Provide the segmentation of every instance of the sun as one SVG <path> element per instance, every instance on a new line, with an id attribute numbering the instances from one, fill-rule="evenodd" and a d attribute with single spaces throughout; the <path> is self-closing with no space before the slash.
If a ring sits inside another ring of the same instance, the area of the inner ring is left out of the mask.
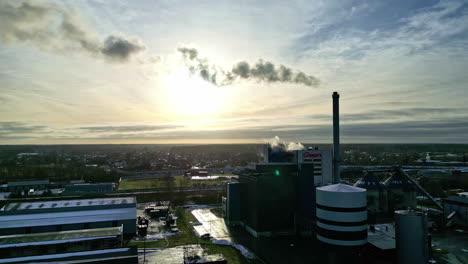
<path id="1" fill-rule="evenodd" d="M 204 80 L 199 76 L 191 73 L 186 67 L 175 67 L 165 79 L 165 85 L 164 83 L 166 101 L 166 105 L 174 117 L 181 118 L 197 118 L 202 119 L 215 117 L 218 114 L 223 111 L 223 105 L 225 105 L 227 101 L 227 87 L 218 87 Z"/>

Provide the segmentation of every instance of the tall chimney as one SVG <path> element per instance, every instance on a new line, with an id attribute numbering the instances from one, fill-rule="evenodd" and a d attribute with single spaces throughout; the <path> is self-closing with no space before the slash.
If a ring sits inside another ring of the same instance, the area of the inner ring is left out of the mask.
<path id="1" fill-rule="evenodd" d="M 339 123 L 339 94 L 335 91 L 332 96 L 333 100 L 333 168 L 334 166 L 333 181 L 335 183 L 340 183 L 340 163 L 341 159 L 340 154 L 340 146 Z"/>

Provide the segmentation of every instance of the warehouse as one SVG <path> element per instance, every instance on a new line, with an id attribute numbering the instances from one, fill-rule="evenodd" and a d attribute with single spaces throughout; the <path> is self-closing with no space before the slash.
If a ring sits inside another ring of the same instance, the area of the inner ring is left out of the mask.
<path id="1" fill-rule="evenodd" d="M 122 231 L 121 227 L 111 227 L 109 228 L 102 228 L 82 230 L 40 233 L 3 236 L 0 236 L 0 263 L 15 263 L 27 261 L 45 261 L 49 262 L 54 261 L 65 261 L 69 255 L 75 255 L 73 259 L 77 261 L 77 256 L 80 255 L 84 262 L 101 259 L 102 252 L 115 253 L 120 251 L 119 257 L 113 260 L 118 260 L 122 263 L 137 263 L 137 256 L 135 251 L 128 248 L 122 251 Z"/>
<path id="2" fill-rule="evenodd" d="M 80 184 L 73 184 L 65 186 L 65 193 L 69 194 L 71 193 L 75 194 L 92 193 L 109 193 L 113 191 L 114 185 L 113 183 L 92 183 L 94 184 L 88 183 L 82 183 Z"/>
<path id="3" fill-rule="evenodd" d="M 463 196 L 452 196 L 443 200 L 444 214 L 445 218 L 452 223 L 457 225 L 464 226 L 468 226 L 468 198 Z"/>
<path id="4" fill-rule="evenodd" d="M 91 229 L 98 228 L 123 226 L 123 232 L 124 236 L 133 236 L 136 232 L 136 199 L 132 197 L 117 198 L 70 200 L 38 202 L 10 203 L 0 209 L 0 235 L 7 235 L 26 234 L 48 232 L 56 232 L 72 230 Z"/>
<path id="5" fill-rule="evenodd" d="M 34 181 L 22 181 L 8 182 L 7 186 L 9 186 L 7 188 L 9 192 L 27 192 L 32 189 L 35 190 L 45 190 L 49 189 L 50 180 L 36 180 Z"/>

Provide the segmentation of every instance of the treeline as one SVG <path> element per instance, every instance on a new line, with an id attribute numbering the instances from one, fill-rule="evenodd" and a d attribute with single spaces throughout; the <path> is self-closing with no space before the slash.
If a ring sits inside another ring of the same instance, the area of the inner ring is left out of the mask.
<path id="1" fill-rule="evenodd" d="M 6 183 L 10 181 L 29 180 L 38 180 L 47 179 L 51 181 L 59 181 L 82 180 L 93 183 L 102 182 L 117 182 L 122 175 L 118 172 L 114 170 L 110 170 L 106 168 L 100 167 L 73 166 L 61 165 L 47 165 L 45 166 L 39 165 L 37 166 L 3 166 L 0 170 L 0 183 Z"/>

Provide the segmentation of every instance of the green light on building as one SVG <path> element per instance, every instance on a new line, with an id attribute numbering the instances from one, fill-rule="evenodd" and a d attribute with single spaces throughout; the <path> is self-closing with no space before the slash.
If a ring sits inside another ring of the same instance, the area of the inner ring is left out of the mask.
<path id="1" fill-rule="evenodd" d="M 275 175 L 278 176 L 280 176 L 280 172 L 277 168 L 275 171 Z"/>

